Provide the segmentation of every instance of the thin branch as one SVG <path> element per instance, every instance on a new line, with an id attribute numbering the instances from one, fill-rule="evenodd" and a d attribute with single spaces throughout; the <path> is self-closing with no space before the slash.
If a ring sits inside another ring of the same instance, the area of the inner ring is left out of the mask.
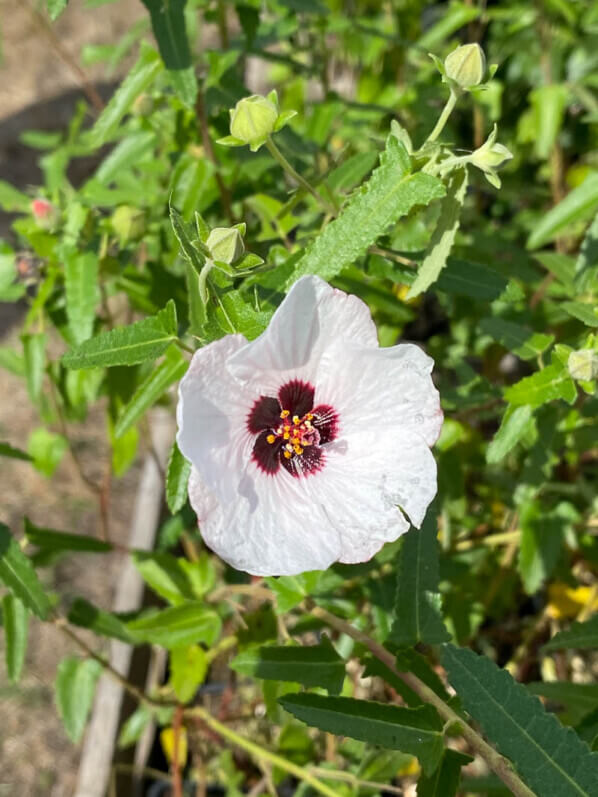
<path id="1" fill-rule="evenodd" d="M 493 748 L 441 698 L 415 675 L 409 672 L 401 672 L 396 668 L 394 655 L 366 634 L 340 618 L 320 607 L 314 606 L 309 601 L 309 607 L 312 615 L 321 619 L 333 628 L 366 646 L 374 656 L 407 684 L 425 702 L 434 706 L 442 718 L 447 722 L 454 723 L 473 750 L 481 756 L 492 770 L 512 792 L 517 797 L 535 797 L 534 793 L 527 787 L 512 768 L 510 763 Z"/>

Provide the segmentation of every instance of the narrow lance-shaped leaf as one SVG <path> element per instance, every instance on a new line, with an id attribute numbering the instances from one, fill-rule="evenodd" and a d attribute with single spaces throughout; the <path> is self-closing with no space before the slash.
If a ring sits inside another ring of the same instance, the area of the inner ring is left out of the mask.
<path id="1" fill-rule="evenodd" d="M 94 252 L 69 252 L 64 259 L 65 288 L 66 298 L 66 311 L 72 338 L 77 345 L 88 339 L 92 335 L 95 311 L 98 295 L 98 259 Z"/>
<path id="2" fill-rule="evenodd" d="M 11 681 L 15 682 L 19 680 L 23 665 L 27 646 L 28 630 L 28 610 L 21 601 L 12 594 L 8 593 L 2 598 L 2 607 L 5 645 L 5 657 L 7 673 Z"/>
<path id="3" fill-rule="evenodd" d="M 175 441 L 171 451 L 168 463 L 166 481 L 166 497 L 168 506 L 172 514 L 175 514 L 181 510 L 187 499 L 187 494 L 188 482 L 191 470 L 191 464 L 181 453 Z"/>
<path id="4" fill-rule="evenodd" d="M 428 512 L 421 529 L 412 528 L 404 537 L 398 560 L 397 575 L 397 590 L 395 604 L 395 618 L 391 631 L 390 638 L 397 645 L 406 647 L 413 646 L 420 642 L 434 644 L 447 641 L 450 637 L 443 623 L 440 608 L 440 596 L 438 592 L 438 559 L 437 520 L 435 511 L 432 507 Z"/>
<path id="5" fill-rule="evenodd" d="M 598 755 L 591 753 L 589 749 L 576 735 L 572 729 L 563 727 L 555 716 L 546 712 L 538 699 L 530 695 L 524 686 L 517 683 L 508 672 L 497 667 L 492 661 L 469 650 L 448 645 L 443 648 L 442 662 L 448 674 L 449 681 L 462 699 L 464 707 L 502 754 L 509 758 L 521 776 L 535 793 L 552 797 L 593 797 L 598 791 Z"/>
<path id="6" fill-rule="evenodd" d="M 533 410 L 531 406 L 527 405 L 523 405 L 518 407 L 508 407 L 504 415 L 500 426 L 493 439 L 489 444 L 486 455 L 486 461 L 490 464 L 495 464 L 505 457 L 515 446 L 527 430 L 533 415 Z"/>
<path id="7" fill-rule="evenodd" d="M 2 456 L 25 461 L 31 461 L 32 457 L 26 452 L 14 447 L 10 444 L 5 442 L 0 442 L 0 456 Z"/>
<path id="8" fill-rule="evenodd" d="M 543 648 L 545 652 L 567 648 L 584 649 L 589 649 L 598 648 L 598 615 L 596 615 L 586 622 L 576 622 L 572 624 L 570 628 L 557 633 Z"/>
<path id="9" fill-rule="evenodd" d="M 132 365 L 159 357 L 177 338 L 175 303 L 170 300 L 165 309 L 158 314 L 124 327 L 120 327 L 102 333 L 86 341 L 63 356 L 62 361 L 67 368 L 89 368 L 99 366 Z"/>
<path id="10" fill-rule="evenodd" d="M 598 214 L 596 214 L 585 235 L 575 266 L 575 281 L 578 292 L 583 293 L 591 287 L 592 283 L 598 281 Z"/>
<path id="11" fill-rule="evenodd" d="M 0 581 L 32 612 L 42 620 L 46 619 L 50 610 L 50 604 L 41 584 L 29 559 L 23 552 L 5 524 L 0 523 Z"/>
<path id="12" fill-rule="evenodd" d="M 445 749 L 440 764 L 431 775 L 421 774 L 417 784 L 417 797 L 455 797 L 458 791 L 461 773 L 461 768 L 472 761 L 471 757 L 450 749 Z"/>
<path id="13" fill-rule="evenodd" d="M 468 178 L 467 170 L 463 168 L 457 170 L 452 176 L 445 196 L 441 202 L 440 215 L 423 261 L 419 268 L 417 276 L 408 293 L 406 298 L 411 299 L 428 289 L 438 278 L 447 263 L 447 259 L 452 249 L 460 223 L 460 217 L 464 202 L 467 188 Z"/>
<path id="14" fill-rule="evenodd" d="M 171 673 L 170 682 L 179 701 L 185 703 L 190 701 L 194 696 L 198 688 L 204 681 L 207 671 L 209 662 L 205 651 L 198 644 L 174 648 L 170 653 L 170 667 Z"/>
<path id="15" fill-rule="evenodd" d="M 598 207 L 598 174 L 590 174 L 583 183 L 575 188 L 558 204 L 543 216 L 529 237 L 527 244 L 528 249 L 535 249 L 552 240 L 570 224 L 578 220 L 582 220 Z"/>
<path id="16" fill-rule="evenodd" d="M 93 659 L 84 660 L 73 657 L 67 657 L 61 661 L 58 667 L 55 685 L 55 697 L 58 710 L 69 738 L 74 742 L 78 742 L 82 735 L 93 701 L 96 683 L 102 669 L 101 665 Z"/>
<path id="17" fill-rule="evenodd" d="M 244 675 L 250 675 L 267 680 L 273 680 L 299 683 L 308 687 L 321 687 L 332 693 L 337 694 L 342 690 L 345 674 L 345 663 L 339 656 L 328 639 L 324 637 L 321 644 L 305 646 L 295 645 L 284 646 L 254 647 L 241 652 L 231 663 L 232 669 Z"/>
<path id="18" fill-rule="evenodd" d="M 307 724 L 328 732 L 353 738 L 386 748 L 397 750 L 417 756 L 425 773 L 431 774 L 439 762 L 443 749 L 442 722 L 435 710 L 429 706 L 413 709 L 342 697 L 326 697 L 309 693 L 284 696 L 278 700 L 285 710 Z"/>
<path id="19" fill-rule="evenodd" d="M 78 597 L 73 603 L 68 614 L 68 620 L 71 624 L 86 628 L 103 637 L 115 638 L 128 643 L 134 643 L 134 637 L 127 631 L 124 620 L 114 614 L 98 608 L 84 599 Z"/>
<path id="20" fill-rule="evenodd" d="M 116 424 L 114 432 L 116 437 L 121 437 L 162 395 L 170 386 L 184 375 L 188 364 L 177 347 L 171 346 L 166 352 L 164 359 L 147 377 L 139 386 L 131 399 L 121 413 Z"/>
<path id="21" fill-rule="evenodd" d="M 403 145 L 393 136 L 388 137 L 385 151 L 381 154 L 380 165 L 357 194 L 349 200 L 337 219 L 329 223 L 300 259 L 287 283 L 287 289 L 299 278 L 307 274 L 315 274 L 325 279 L 331 279 L 362 255 L 394 223 L 417 205 L 425 205 L 445 195 L 444 184 L 436 178 L 421 172 L 412 174 L 410 159 Z"/>
<path id="22" fill-rule="evenodd" d="M 54 551 L 67 551 L 93 553 L 105 553 L 111 551 L 113 546 L 108 542 L 89 536 L 74 534 L 38 527 L 27 518 L 24 519 L 25 536 L 30 543 L 42 549 Z"/>
<path id="23" fill-rule="evenodd" d="M 197 94 L 197 82 L 192 63 L 185 23 L 184 9 L 186 4 L 186 0 L 141 0 L 150 13 L 153 32 L 158 44 L 159 50 L 173 85 L 181 101 L 188 106 L 193 107 Z"/>
<path id="24" fill-rule="evenodd" d="M 220 617 L 213 611 L 205 608 L 203 603 L 190 603 L 168 608 L 161 611 L 151 612 L 138 619 L 127 623 L 127 628 L 136 640 L 161 645 L 170 649 L 177 646 L 202 642 L 208 645 L 213 645 L 219 637 L 221 626 Z"/>
<path id="25" fill-rule="evenodd" d="M 45 350 L 47 341 L 47 337 L 45 333 L 37 333 L 35 334 L 24 334 L 21 339 L 23 344 L 24 361 L 26 373 L 27 388 L 31 402 L 36 403 L 40 397 L 45 369 Z"/>
<path id="26" fill-rule="evenodd" d="M 123 117 L 129 110 L 135 99 L 148 88 L 162 68 L 161 60 L 157 53 L 145 45 L 138 60 L 116 91 L 90 131 L 88 142 L 93 149 L 98 148 L 114 135 Z"/>
<path id="27" fill-rule="evenodd" d="M 69 0 L 46 0 L 46 2 L 48 13 L 52 21 L 55 21 L 65 9 Z"/>

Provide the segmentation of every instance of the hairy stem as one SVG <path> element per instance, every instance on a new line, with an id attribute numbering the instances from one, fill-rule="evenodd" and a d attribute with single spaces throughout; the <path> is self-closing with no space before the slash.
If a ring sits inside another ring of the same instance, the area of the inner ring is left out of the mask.
<path id="1" fill-rule="evenodd" d="M 298 173 L 278 148 L 271 138 L 268 138 L 265 143 L 267 148 L 272 156 L 279 164 L 287 174 L 305 190 L 311 194 L 329 214 L 335 216 L 337 212 L 335 208 L 324 199 L 309 182 Z"/>
<path id="2" fill-rule="evenodd" d="M 422 700 L 434 706 L 444 721 L 458 725 L 461 734 L 475 752 L 481 756 L 495 773 L 512 792 L 515 797 L 536 797 L 533 793 L 523 782 L 512 768 L 509 762 L 494 749 L 443 700 L 413 673 L 399 671 L 396 666 L 394 656 L 376 641 L 347 622 L 324 609 L 310 604 L 310 610 L 313 615 L 321 619 L 333 628 L 349 636 L 367 647 L 373 655 L 377 658 L 397 676 L 403 680 Z"/>
<path id="3" fill-rule="evenodd" d="M 245 738 L 214 718 L 207 710 L 202 707 L 197 706 L 185 710 L 185 717 L 199 719 L 209 728 L 223 738 L 245 751 L 253 758 L 279 768 L 309 785 L 316 791 L 326 797 L 337 797 L 337 793 L 323 783 L 314 775 L 305 769 L 263 748 L 259 745 Z"/>
<path id="4" fill-rule="evenodd" d="M 448 100 L 434 128 L 427 138 L 425 143 L 429 143 L 433 142 L 438 138 L 445 126 L 455 106 L 457 98 L 455 91 L 451 90 Z"/>

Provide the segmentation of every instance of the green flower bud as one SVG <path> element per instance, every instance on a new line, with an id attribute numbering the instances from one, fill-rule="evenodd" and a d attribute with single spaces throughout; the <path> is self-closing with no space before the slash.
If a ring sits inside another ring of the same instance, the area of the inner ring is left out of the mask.
<path id="1" fill-rule="evenodd" d="M 567 365 L 570 376 L 575 380 L 589 382 L 598 377 L 598 353 L 589 349 L 584 349 L 571 352 L 568 359 Z"/>
<path id="2" fill-rule="evenodd" d="M 275 130 L 279 114 L 278 107 L 271 99 L 258 95 L 252 95 L 239 101 L 230 113 L 231 118 L 230 125 L 230 132 L 232 137 L 245 144 L 249 144 L 252 151 L 256 151 Z"/>
<path id="3" fill-rule="evenodd" d="M 476 43 L 460 46 L 446 57 L 444 64 L 444 71 L 447 79 L 454 82 L 460 89 L 467 90 L 479 85 L 483 82 L 486 69 L 486 61 L 483 49 Z"/>
<path id="4" fill-rule="evenodd" d="M 212 229 L 207 239 L 206 244 L 214 260 L 224 262 L 228 264 L 233 264 L 242 257 L 245 251 L 242 235 L 245 225 L 239 225 L 230 228 L 218 227 Z M 242 226 L 242 231 L 237 227 Z"/>
<path id="5" fill-rule="evenodd" d="M 485 174 L 489 182 L 497 188 L 500 188 L 501 182 L 495 170 L 513 157 L 512 153 L 502 144 L 496 142 L 497 128 L 495 124 L 494 127 L 486 142 L 478 149 L 474 151 L 468 159 L 471 164 L 482 170 Z"/>
<path id="6" fill-rule="evenodd" d="M 145 215 L 143 211 L 132 206 L 122 205 L 117 208 L 112 215 L 111 220 L 111 224 L 114 231 L 123 245 L 132 240 L 140 238 L 143 234 L 145 230 Z"/>

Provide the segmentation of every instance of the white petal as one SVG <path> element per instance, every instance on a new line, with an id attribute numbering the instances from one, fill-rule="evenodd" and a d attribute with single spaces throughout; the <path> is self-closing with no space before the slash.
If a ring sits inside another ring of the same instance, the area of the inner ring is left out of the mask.
<path id="1" fill-rule="evenodd" d="M 406 434 L 397 429 L 389 429 L 382 435 L 377 437 L 366 431 L 361 431 L 343 438 L 327 447 L 327 462 L 322 472 L 318 492 L 320 500 L 325 500 L 331 519 L 341 535 L 343 548 L 341 558 L 342 562 L 357 562 L 367 560 L 379 550 L 385 542 L 394 540 L 409 529 L 409 524 L 398 507 L 406 513 L 413 525 L 419 527 L 437 490 L 436 463 L 428 447 L 420 437 Z"/>
<path id="2" fill-rule="evenodd" d="M 262 390 L 272 390 L 291 376 L 310 379 L 323 354 L 332 342 L 352 341 L 368 347 L 378 347 L 376 329 L 367 305 L 356 297 L 333 288 L 316 276 L 306 276 L 297 281 L 275 313 L 267 329 L 241 352 L 231 358 L 230 365 L 231 371 L 243 381 L 252 382 L 258 377 L 262 380 Z"/>
<path id="3" fill-rule="evenodd" d="M 341 349 L 336 346 L 330 347 L 317 374 L 317 400 L 334 406 L 338 413 L 342 429 L 370 429 L 373 434 L 380 434 L 382 428 L 396 427 L 420 437 L 430 446 L 436 442 L 441 430 L 443 419 L 439 396 L 430 376 L 434 361 L 414 344 L 401 344 L 393 347 L 373 349 L 348 345 Z"/>
<path id="4" fill-rule="evenodd" d="M 235 471 L 240 474 L 251 449 L 251 443 L 246 424 L 246 418 L 252 403 L 252 397 L 243 393 L 239 385 L 226 367 L 227 359 L 246 345 L 246 339 L 240 335 L 230 335 L 199 349 L 194 355 L 189 368 L 179 385 L 179 401 L 177 409 L 178 434 L 177 441 L 181 452 L 201 473 L 204 481 L 223 496 L 231 494 Z"/>
<path id="5" fill-rule="evenodd" d="M 256 575 L 294 575 L 305 571 L 326 569 L 339 558 L 341 551 L 340 534 L 329 522 L 318 504 L 310 501 L 304 490 L 309 479 L 294 478 L 283 469 L 273 477 L 265 475 L 250 465 L 239 487 L 238 495 L 232 501 L 222 501 L 207 487 L 196 468 L 192 469 L 189 485 L 190 502 L 197 515 L 202 536 L 207 545 L 224 560 L 237 569 Z M 319 474 L 315 474 L 311 479 L 317 479 Z"/>

